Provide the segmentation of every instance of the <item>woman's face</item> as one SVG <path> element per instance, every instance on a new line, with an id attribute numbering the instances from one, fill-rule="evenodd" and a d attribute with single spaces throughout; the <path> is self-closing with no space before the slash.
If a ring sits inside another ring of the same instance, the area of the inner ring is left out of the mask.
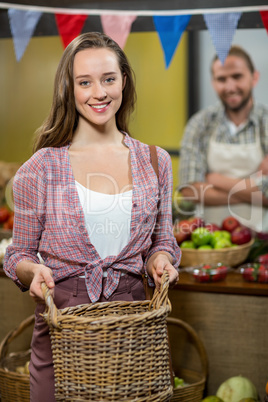
<path id="1" fill-rule="evenodd" d="M 76 108 L 80 116 L 92 124 L 97 125 L 104 125 L 111 121 L 115 122 L 115 115 L 120 107 L 122 100 L 122 93 L 124 86 L 123 77 L 120 70 L 116 54 L 112 51 L 106 48 L 91 48 L 80 51 L 75 55 L 73 68 L 74 90 L 74 95 Z"/>

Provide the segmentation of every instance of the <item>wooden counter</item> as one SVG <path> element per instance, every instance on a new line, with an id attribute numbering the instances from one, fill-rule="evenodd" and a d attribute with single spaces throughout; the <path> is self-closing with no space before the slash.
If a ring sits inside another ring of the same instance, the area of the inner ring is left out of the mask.
<path id="1" fill-rule="evenodd" d="M 184 320 L 194 328 L 203 342 L 207 352 L 209 363 L 209 373 L 206 394 L 211 395 L 215 394 L 220 384 L 231 376 L 241 375 L 248 377 L 255 385 L 262 401 L 265 394 L 265 385 L 268 380 L 268 284 L 261 284 L 244 282 L 240 274 L 232 272 L 228 274 L 224 281 L 215 283 L 196 283 L 191 274 L 181 271 L 179 284 L 173 289 L 169 289 L 169 295 L 172 306 L 171 316 Z M 195 350 L 190 349 L 180 335 L 171 342 L 177 342 L 178 357 L 182 366 L 188 364 L 190 369 L 198 369 L 200 365 L 198 356 Z M 173 357 L 177 361 L 177 356 Z"/>

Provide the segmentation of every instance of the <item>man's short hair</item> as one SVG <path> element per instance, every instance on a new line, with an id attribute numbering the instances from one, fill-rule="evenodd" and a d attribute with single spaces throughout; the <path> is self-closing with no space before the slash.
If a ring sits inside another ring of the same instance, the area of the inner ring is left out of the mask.
<path id="1" fill-rule="evenodd" d="M 235 45 L 231 47 L 228 53 L 228 56 L 236 56 L 242 58 L 246 63 L 249 69 L 252 74 L 254 73 L 255 69 L 253 62 L 249 54 L 242 48 L 239 46 Z M 213 70 L 212 70 L 214 62 L 219 59 L 218 55 L 216 54 L 213 59 L 211 65 L 211 73 L 213 73 Z"/>

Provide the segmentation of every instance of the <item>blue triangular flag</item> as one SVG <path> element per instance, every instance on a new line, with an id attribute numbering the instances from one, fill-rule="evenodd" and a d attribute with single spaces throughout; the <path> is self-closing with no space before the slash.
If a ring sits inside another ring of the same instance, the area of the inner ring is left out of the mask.
<path id="1" fill-rule="evenodd" d="M 178 16 L 153 16 L 154 25 L 159 36 L 164 53 L 165 59 L 165 63 L 167 69 L 169 65 L 177 47 L 181 37 L 186 28 L 191 17 L 191 15 L 180 15 Z"/>
<path id="2" fill-rule="evenodd" d="M 232 43 L 232 40 L 237 27 L 238 22 L 242 14 L 241 12 L 237 12 L 233 13 L 229 13 L 207 14 L 204 15 L 204 19 L 208 29 L 217 54 L 222 64 L 223 64 L 227 56 Z"/>
<path id="3" fill-rule="evenodd" d="M 15 48 L 16 60 L 19 61 L 23 55 L 28 44 L 34 32 L 36 26 L 43 12 L 29 11 L 20 10 L 12 9 L 8 9 L 8 14 L 12 36 L 13 36 L 14 48 Z"/>

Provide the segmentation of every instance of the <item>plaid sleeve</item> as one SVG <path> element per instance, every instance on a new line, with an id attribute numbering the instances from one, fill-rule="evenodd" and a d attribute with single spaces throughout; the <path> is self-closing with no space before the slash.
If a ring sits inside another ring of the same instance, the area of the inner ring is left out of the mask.
<path id="1" fill-rule="evenodd" d="M 146 257 L 146 264 L 148 260 L 155 252 L 162 251 L 168 252 L 173 258 L 173 265 L 177 268 L 179 265 L 181 256 L 181 252 L 173 233 L 172 216 L 172 199 L 173 181 L 171 159 L 167 152 L 157 147 L 158 151 L 159 173 L 159 183 L 160 199 L 159 201 L 157 218 L 155 228 L 152 237 L 152 245 Z"/>
<path id="2" fill-rule="evenodd" d="M 207 129 L 205 126 L 204 116 L 199 113 L 190 119 L 185 129 L 181 145 L 180 153 L 179 176 L 179 183 L 180 187 L 187 185 L 188 183 L 199 182 L 204 182 L 206 173 L 208 169 L 207 164 L 207 145 L 208 141 L 207 136 L 205 136 Z"/>
<path id="3" fill-rule="evenodd" d="M 29 260 L 36 263 L 40 262 L 37 255 L 39 242 L 45 218 L 45 182 L 44 171 L 38 160 L 38 155 L 36 155 L 21 167 L 14 178 L 13 191 L 15 210 L 15 216 L 12 240 L 12 244 L 7 248 L 4 260 L 4 267 L 5 273 L 22 289 L 26 289 L 20 282 L 16 274 L 16 267 L 19 262 L 23 260 Z"/>

